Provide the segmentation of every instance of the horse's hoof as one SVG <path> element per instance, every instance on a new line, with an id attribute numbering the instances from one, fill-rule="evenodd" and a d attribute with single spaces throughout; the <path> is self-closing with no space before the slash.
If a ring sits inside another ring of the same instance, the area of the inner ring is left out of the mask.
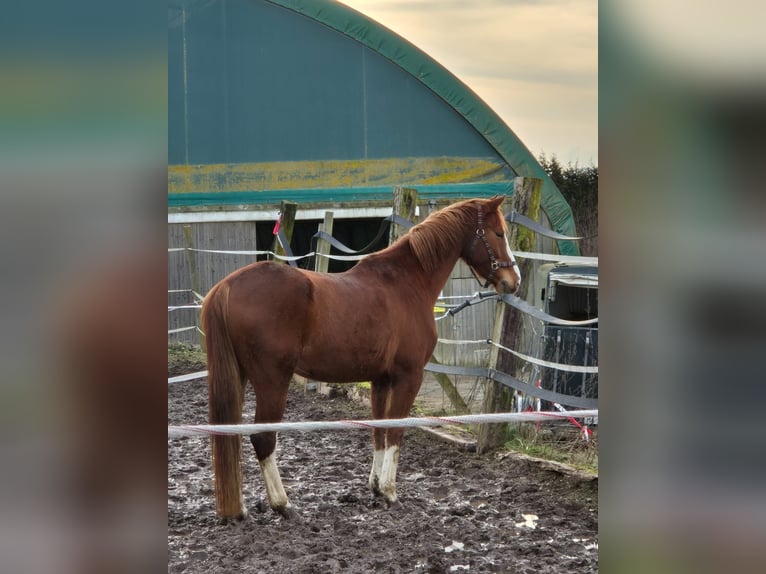
<path id="1" fill-rule="evenodd" d="M 388 508 L 392 510 L 399 510 L 403 507 L 402 506 L 401 502 L 397 499 L 391 501 L 387 499 L 386 498 L 386 503 Z"/>
<path id="2" fill-rule="evenodd" d="M 299 514 L 294 507 L 290 506 L 283 507 L 279 507 L 272 509 L 276 512 L 281 515 L 284 519 L 297 522 L 300 522 L 301 518 Z"/>
<path id="3" fill-rule="evenodd" d="M 240 513 L 235 516 L 231 517 L 219 517 L 219 525 L 225 525 L 232 524 L 236 525 L 240 524 L 244 522 L 248 519 L 249 515 L 246 509 L 243 509 Z"/>
<path id="4" fill-rule="evenodd" d="M 381 491 L 381 496 L 385 502 L 386 506 L 390 508 L 397 508 L 401 506 L 398 500 L 397 494 L 395 489 L 389 489 L 389 492 Z"/>
<path id="5" fill-rule="evenodd" d="M 258 513 L 262 514 L 268 512 L 269 508 L 269 504 L 268 503 L 264 498 L 260 498 L 257 502 L 255 506 L 255 511 Z"/>

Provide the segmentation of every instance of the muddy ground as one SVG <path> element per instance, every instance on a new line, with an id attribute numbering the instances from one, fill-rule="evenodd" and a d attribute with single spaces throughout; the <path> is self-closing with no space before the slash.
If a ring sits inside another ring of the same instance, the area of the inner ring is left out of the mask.
<path id="1" fill-rule="evenodd" d="M 283 480 L 300 519 L 288 522 L 268 509 L 253 449 L 245 437 L 245 497 L 251 516 L 242 524 L 221 524 L 215 514 L 209 440 L 201 437 L 168 440 L 168 572 L 253 573 L 334 573 L 341 572 L 440 573 L 444 572 L 549 573 L 585 573 L 598 571 L 597 480 L 584 480 L 528 461 L 494 455 L 476 455 L 419 429 L 409 429 L 401 453 L 397 486 L 401 507 L 389 508 L 369 493 L 367 483 L 372 457 L 369 431 L 317 431 L 309 433 L 285 432 L 279 436 L 278 459 Z M 343 397 L 330 398 L 295 387 L 291 389 L 285 421 L 370 418 L 367 409 Z M 205 380 L 169 385 L 168 406 L 169 424 L 206 423 L 207 405 Z M 245 421 L 251 423 L 254 404 L 249 396 L 245 409 Z"/>

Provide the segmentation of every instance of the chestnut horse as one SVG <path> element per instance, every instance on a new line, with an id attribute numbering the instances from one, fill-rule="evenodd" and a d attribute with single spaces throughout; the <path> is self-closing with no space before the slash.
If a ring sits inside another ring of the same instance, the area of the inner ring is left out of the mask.
<path id="1" fill-rule="evenodd" d="M 520 281 L 519 270 L 507 242 L 505 221 L 500 206 L 505 196 L 486 199 L 465 200 L 435 212 L 386 249 L 370 255 L 342 274 L 321 274 L 270 261 L 251 264 L 228 275 L 210 290 L 203 304 L 202 321 L 206 339 L 208 375 L 209 417 L 210 424 L 240 424 L 246 381 L 254 388 L 256 400 L 255 423 L 281 422 L 293 373 L 318 381 L 343 382 L 371 381 L 371 402 L 373 418 L 406 418 L 422 383 L 424 367 L 431 356 L 438 338 L 432 309 L 458 258 L 462 258 L 485 283 L 504 293 L 515 293 Z M 217 513 L 222 517 L 244 518 L 247 513 L 242 494 L 241 437 L 213 435 L 212 446 Z M 375 429 L 372 434 L 374 451 L 368 487 L 391 504 L 397 501 L 395 478 L 404 428 Z M 275 463 L 276 432 L 251 435 L 271 508 L 286 517 L 294 514 Z"/>

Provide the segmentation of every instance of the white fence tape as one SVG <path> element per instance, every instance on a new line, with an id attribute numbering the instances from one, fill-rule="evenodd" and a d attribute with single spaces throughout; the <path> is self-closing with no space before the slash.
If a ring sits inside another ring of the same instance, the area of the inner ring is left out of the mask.
<path id="1" fill-rule="evenodd" d="M 202 305 L 182 305 L 178 306 L 169 306 L 168 309 L 169 312 L 172 311 L 184 309 L 201 309 Z"/>
<path id="2" fill-rule="evenodd" d="M 169 384 L 183 382 L 197 379 L 201 379 L 207 377 L 208 371 L 206 370 L 193 373 L 171 377 L 167 380 Z"/>
<path id="3" fill-rule="evenodd" d="M 588 410 L 569 411 L 565 413 L 551 412 L 494 413 L 437 417 L 418 417 L 398 419 L 321 421 L 226 425 L 186 425 L 168 426 L 168 438 L 175 438 L 217 434 L 230 435 L 246 435 L 267 432 L 331 430 L 353 429 L 425 427 L 432 427 L 456 424 L 488 424 L 508 422 L 535 422 L 556 419 L 563 420 L 598 416 L 598 409 Z"/>
<path id="4" fill-rule="evenodd" d="M 537 365 L 557 369 L 563 371 L 578 373 L 598 373 L 598 366 L 582 366 L 557 363 L 535 358 L 513 350 L 491 340 L 491 344 L 516 356 L 521 359 Z"/>
<path id="5" fill-rule="evenodd" d="M 563 371 L 578 373 L 598 373 L 598 366 L 585 366 L 571 365 L 547 361 L 523 354 L 490 340 L 455 340 L 438 338 L 438 342 L 444 344 L 462 345 L 475 344 L 489 344 L 506 351 L 528 362 L 541 366 L 553 368 Z"/>
<path id="6" fill-rule="evenodd" d="M 514 251 L 514 256 L 521 258 L 563 263 L 586 265 L 598 265 L 598 257 L 572 256 L 553 254 L 549 254 L 533 252 L 518 251 Z"/>
<path id="7" fill-rule="evenodd" d="M 168 252 L 185 251 L 190 251 L 202 253 L 208 253 L 232 255 L 261 256 L 269 256 L 284 261 L 296 261 L 307 258 L 317 256 L 343 261 L 356 261 L 365 257 L 370 254 L 354 255 L 334 255 L 321 253 L 313 251 L 303 255 L 295 256 L 286 256 L 267 250 L 218 250 L 187 248 L 174 248 L 168 250 Z"/>
<path id="8" fill-rule="evenodd" d="M 168 330 L 168 334 L 174 334 L 191 330 L 194 330 L 198 328 L 195 326 L 188 326 L 190 327 L 185 327 L 173 329 Z"/>
<path id="9" fill-rule="evenodd" d="M 179 248 L 168 248 L 168 253 L 186 251 L 192 251 L 202 253 L 209 253 L 235 255 L 242 255 L 255 256 L 268 255 L 284 261 L 295 261 L 314 256 L 319 256 L 342 261 L 349 261 L 360 260 L 369 254 L 355 255 L 334 255 L 315 252 L 311 252 L 304 255 L 288 257 L 289 256 L 280 255 L 268 250 L 215 250 L 181 247 Z M 514 251 L 514 255 L 521 258 L 531 259 L 561 263 L 588 265 L 598 265 L 598 257 L 572 256 L 520 251 Z"/>

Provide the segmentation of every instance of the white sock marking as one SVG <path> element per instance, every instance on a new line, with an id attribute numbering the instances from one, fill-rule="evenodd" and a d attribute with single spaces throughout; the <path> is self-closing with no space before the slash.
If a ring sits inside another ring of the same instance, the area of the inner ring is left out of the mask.
<path id="1" fill-rule="evenodd" d="M 391 503 L 397 500 L 396 488 L 396 478 L 400 446 L 392 446 L 386 448 L 383 458 L 383 462 L 379 482 L 379 488 L 381 492 Z"/>
<path id="2" fill-rule="evenodd" d="M 270 506 L 273 508 L 285 508 L 290 506 L 276 463 L 275 452 L 260 462 L 261 472 Z"/>
<path id="3" fill-rule="evenodd" d="M 384 450 L 382 449 L 377 449 L 373 451 L 373 460 L 369 480 L 369 484 L 371 489 L 379 487 L 381 471 L 383 466 Z"/>

